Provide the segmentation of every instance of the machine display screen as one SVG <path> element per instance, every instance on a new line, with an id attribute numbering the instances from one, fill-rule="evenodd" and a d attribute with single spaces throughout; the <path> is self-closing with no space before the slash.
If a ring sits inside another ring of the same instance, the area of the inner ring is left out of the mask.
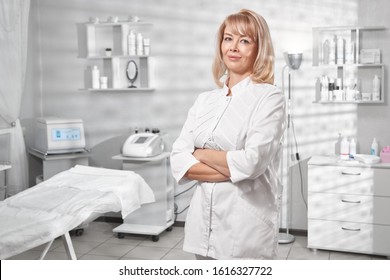
<path id="1" fill-rule="evenodd" d="M 81 133 L 80 128 L 58 128 L 56 129 L 52 129 L 51 132 L 52 140 L 55 141 L 77 141 L 81 140 Z"/>
<path id="2" fill-rule="evenodd" d="M 133 143 L 140 144 L 147 142 L 145 141 L 150 137 L 140 137 Z"/>

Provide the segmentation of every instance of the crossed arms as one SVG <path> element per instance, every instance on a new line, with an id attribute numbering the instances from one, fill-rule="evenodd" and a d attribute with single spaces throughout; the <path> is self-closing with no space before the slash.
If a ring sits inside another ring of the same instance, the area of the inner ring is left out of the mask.
<path id="1" fill-rule="evenodd" d="M 230 171 L 228 166 L 226 157 L 227 153 L 226 151 L 219 151 L 208 149 L 196 149 L 193 153 L 193 155 L 199 162 L 190 167 L 184 176 L 185 177 L 191 180 L 195 180 L 213 182 L 219 182 L 226 181 L 230 180 Z"/>

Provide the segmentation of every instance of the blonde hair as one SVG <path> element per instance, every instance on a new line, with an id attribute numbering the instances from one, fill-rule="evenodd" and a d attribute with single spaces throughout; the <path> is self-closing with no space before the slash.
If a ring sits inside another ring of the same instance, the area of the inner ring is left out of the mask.
<path id="1" fill-rule="evenodd" d="M 226 72 L 228 70 L 223 61 L 221 50 L 221 45 L 223 38 L 225 29 L 227 25 L 231 25 L 238 34 L 249 36 L 257 45 L 258 49 L 256 58 L 253 67 L 251 78 L 255 83 L 263 83 L 274 84 L 274 51 L 270 33 L 268 26 L 264 18 L 258 14 L 250 10 L 242 9 L 238 13 L 230 15 L 225 19 L 219 28 L 217 35 L 217 40 L 216 53 L 212 69 L 214 79 L 217 85 L 221 87 L 224 86 L 220 79 Z"/>

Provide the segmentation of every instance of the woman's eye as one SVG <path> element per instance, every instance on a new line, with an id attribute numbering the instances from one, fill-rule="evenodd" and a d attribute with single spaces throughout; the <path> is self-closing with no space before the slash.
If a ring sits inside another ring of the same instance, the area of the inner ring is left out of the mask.
<path id="1" fill-rule="evenodd" d="M 241 42 L 244 44 L 249 44 L 250 42 L 250 41 L 246 39 L 242 39 Z"/>
<path id="2" fill-rule="evenodd" d="M 225 36 L 224 41 L 231 41 L 232 40 L 231 37 L 226 37 Z"/>

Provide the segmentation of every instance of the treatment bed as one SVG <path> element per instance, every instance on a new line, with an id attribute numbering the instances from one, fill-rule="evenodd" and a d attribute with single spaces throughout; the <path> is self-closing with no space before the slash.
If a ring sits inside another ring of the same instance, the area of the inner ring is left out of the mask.
<path id="1" fill-rule="evenodd" d="M 62 236 L 69 259 L 76 259 L 69 233 L 80 225 L 85 224 L 108 212 L 121 212 L 123 218 L 141 206 L 141 204 L 153 202 L 155 198 L 152 190 L 141 176 L 131 171 L 116 170 L 101 168 L 76 165 L 75 167 L 60 173 L 45 181 L 5 200 L 0 202 L 0 259 L 5 259 L 41 245 L 47 243 L 41 257 L 43 259 L 55 239 Z"/>

